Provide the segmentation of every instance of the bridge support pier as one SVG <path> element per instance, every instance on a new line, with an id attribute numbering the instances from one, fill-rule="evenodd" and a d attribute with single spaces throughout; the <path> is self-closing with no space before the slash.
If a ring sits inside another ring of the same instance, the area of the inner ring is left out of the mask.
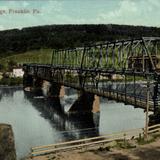
<path id="1" fill-rule="evenodd" d="M 42 89 L 43 83 L 43 79 L 38 77 L 35 77 L 33 83 L 33 88 L 34 94 L 35 92 L 37 96 L 42 96 L 43 94 Z"/>
<path id="2" fill-rule="evenodd" d="M 33 84 L 34 79 L 33 76 L 30 75 L 25 73 L 23 76 L 23 86 L 24 90 L 29 91 L 31 91 L 33 87 L 34 83 Z"/>
<path id="3" fill-rule="evenodd" d="M 56 83 L 52 82 L 50 88 L 49 89 L 48 96 L 51 97 L 64 97 L 65 93 L 65 91 L 64 86 Z"/>
<path id="4" fill-rule="evenodd" d="M 95 95 L 94 94 L 94 99 L 92 107 L 92 112 L 95 113 L 100 112 L 100 100 L 99 96 Z"/>
<path id="5" fill-rule="evenodd" d="M 23 77 L 23 87 L 25 91 L 32 91 L 38 94 L 38 95 L 42 95 L 42 91 L 43 79 L 36 77 L 34 77 L 26 73 L 25 73 Z"/>
<path id="6" fill-rule="evenodd" d="M 69 111 L 70 113 L 79 112 L 92 112 L 94 113 L 99 112 L 99 97 L 93 94 L 85 92 L 86 91 L 80 91 L 78 99 L 77 99 L 71 107 Z"/>

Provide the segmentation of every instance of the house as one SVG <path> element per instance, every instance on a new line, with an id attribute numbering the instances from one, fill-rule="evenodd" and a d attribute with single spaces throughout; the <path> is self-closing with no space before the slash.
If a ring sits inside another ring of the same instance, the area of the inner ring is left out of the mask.
<path id="1" fill-rule="evenodd" d="M 15 77 L 23 77 L 24 73 L 23 69 L 21 68 L 14 68 L 13 71 L 12 76 Z"/>

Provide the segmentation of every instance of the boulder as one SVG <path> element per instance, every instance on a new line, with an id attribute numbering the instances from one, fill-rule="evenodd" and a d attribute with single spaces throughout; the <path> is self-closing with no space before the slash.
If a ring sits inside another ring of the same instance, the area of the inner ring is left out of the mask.
<path id="1" fill-rule="evenodd" d="M 0 160 L 16 160 L 16 153 L 14 141 L 14 137 L 11 125 L 5 124 L 0 124 Z"/>

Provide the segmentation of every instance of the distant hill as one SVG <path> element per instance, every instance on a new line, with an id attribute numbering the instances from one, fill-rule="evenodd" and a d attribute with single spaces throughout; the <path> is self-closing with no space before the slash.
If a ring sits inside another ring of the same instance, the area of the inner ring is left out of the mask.
<path id="1" fill-rule="evenodd" d="M 144 36 L 160 36 L 160 28 L 152 27 L 138 26 L 118 25 L 114 25 L 110 24 L 106 25 L 101 24 L 99 25 L 56 25 L 40 26 L 34 27 L 24 28 L 20 30 L 16 29 L 3 31 L 0 31 L 0 57 L 5 57 L 9 55 L 11 55 L 37 49 L 44 48 L 52 48 L 56 49 L 63 48 L 70 48 L 82 46 L 85 44 L 93 43 L 107 40 L 110 41 L 117 39 L 136 38 L 138 38 Z"/>
<path id="2" fill-rule="evenodd" d="M 2 58 L 0 58 L 0 70 L 6 70 L 10 67 L 8 66 L 11 61 L 14 63 L 19 64 L 17 65 L 22 65 L 24 63 L 38 63 L 49 64 L 51 63 L 52 55 L 52 49 L 37 49 L 39 50 L 34 50 L 21 53 L 12 55 Z"/>

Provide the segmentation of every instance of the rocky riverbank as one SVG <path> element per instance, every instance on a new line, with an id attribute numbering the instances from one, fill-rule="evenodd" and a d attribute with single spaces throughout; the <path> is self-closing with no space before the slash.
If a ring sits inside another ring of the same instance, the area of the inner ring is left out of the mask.
<path id="1" fill-rule="evenodd" d="M 5 124 L 0 124 L 0 160 L 16 160 L 16 153 L 14 141 L 14 137 L 11 125 Z"/>

